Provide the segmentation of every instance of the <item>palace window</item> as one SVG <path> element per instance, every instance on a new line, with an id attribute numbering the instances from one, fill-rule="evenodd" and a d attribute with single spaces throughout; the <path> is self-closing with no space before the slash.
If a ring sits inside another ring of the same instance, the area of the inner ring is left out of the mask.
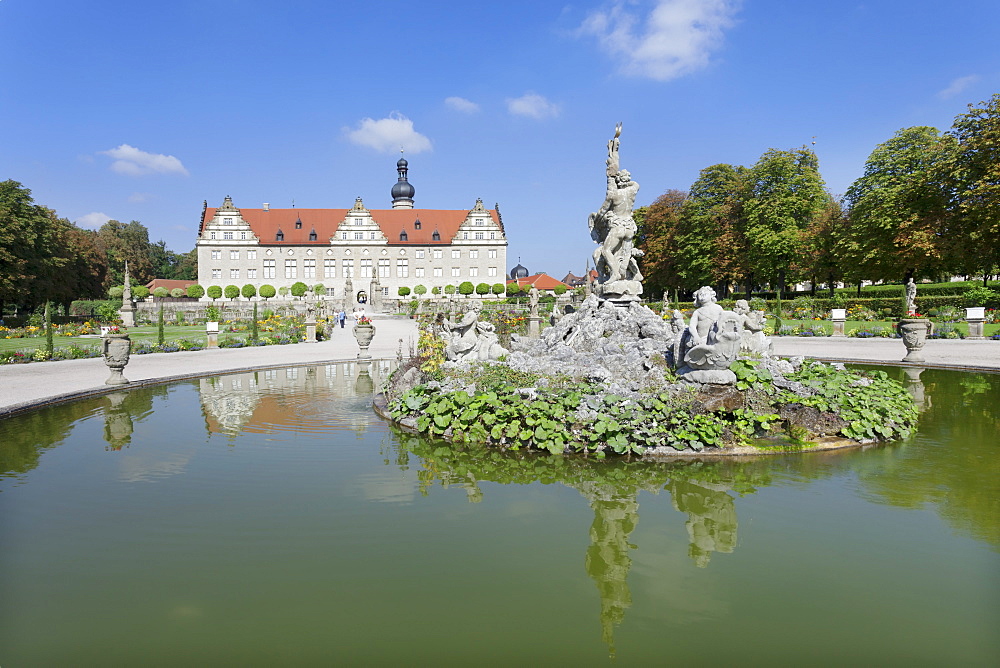
<path id="1" fill-rule="evenodd" d="M 493 240 L 496 238 L 496 233 L 494 232 L 490 232 L 490 239 Z"/>
<path id="2" fill-rule="evenodd" d="M 223 239 L 226 240 L 232 240 L 233 238 L 233 234 L 231 231 L 227 231 L 223 233 Z"/>
<path id="3" fill-rule="evenodd" d="M 250 279 L 256 279 L 257 277 L 257 269 L 256 269 L 250 268 L 252 269 L 247 269 L 247 278 Z"/>
<path id="4" fill-rule="evenodd" d="M 247 233 L 245 232 L 240 232 L 240 239 L 242 240 L 246 240 L 247 238 Z"/>
<path id="5" fill-rule="evenodd" d="M 324 278 L 336 278 L 336 259 L 329 258 L 324 260 Z"/>
<path id="6" fill-rule="evenodd" d="M 363 240 L 364 236 L 364 232 L 355 232 L 354 235 L 354 239 L 357 240 Z"/>
<path id="7" fill-rule="evenodd" d="M 400 233 L 399 238 L 400 242 L 404 242 L 408 241 L 408 236 L 406 231 L 402 230 Z"/>
<path id="8" fill-rule="evenodd" d="M 421 222 L 418 217 L 418 219 L 415 220 L 414 224 L 414 228 L 418 230 L 421 229 Z"/>
<path id="9" fill-rule="evenodd" d="M 479 251 L 477 250 L 470 250 L 469 253 L 469 258 L 472 259 L 478 259 L 478 255 Z"/>
<path id="10" fill-rule="evenodd" d="M 230 269 L 230 278 L 233 279 L 239 279 L 239 269 L 237 268 L 232 268 L 234 269 Z"/>
<path id="11" fill-rule="evenodd" d="M 316 274 L 316 259 L 303 259 L 303 278 L 314 279 Z"/>
<path id="12" fill-rule="evenodd" d="M 481 226 L 485 224 L 485 220 L 483 219 L 478 218 L 474 220 L 474 225 L 479 226 Z"/>
<path id="13" fill-rule="evenodd" d="M 378 275 L 385 278 L 389 277 L 390 273 L 390 260 L 386 258 L 378 259 L 378 265 L 379 271 Z"/>
<path id="14" fill-rule="evenodd" d="M 268 279 L 268 278 L 272 279 L 276 278 L 276 259 L 265 259 L 263 262 L 263 278 Z"/>
<path id="15" fill-rule="evenodd" d="M 215 238 L 216 240 L 216 233 L 214 232 L 210 232 L 210 239 L 214 240 Z"/>
<path id="16" fill-rule="evenodd" d="M 451 254 L 452 259 L 460 259 L 461 255 L 461 251 L 459 250 L 453 250 L 452 249 Z"/>
<path id="17" fill-rule="evenodd" d="M 415 258 L 418 259 L 424 259 L 425 255 L 425 251 L 423 250 L 416 250 L 415 253 Z"/>
<path id="18" fill-rule="evenodd" d="M 416 267 L 414 270 L 414 276 L 417 278 L 423 278 L 425 275 L 425 269 L 422 267 Z"/>
<path id="19" fill-rule="evenodd" d="M 434 251 L 433 249 L 433 259 L 442 259 L 443 257 L 443 251 L 439 249 L 435 249 Z"/>
<path id="20" fill-rule="evenodd" d="M 230 259 L 233 260 L 239 260 L 239 251 L 237 250 L 231 250 L 230 253 Z"/>
<path id="21" fill-rule="evenodd" d="M 454 277 L 458 277 L 461 275 L 460 271 L 461 271 L 459 267 L 452 267 L 451 272 L 451 276 Z"/>
<path id="22" fill-rule="evenodd" d="M 443 269 L 440 267 L 435 267 L 433 270 L 434 277 L 437 278 L 443 277 Z"/>
<path id="23" fill-rule="evenodd" d="M 408 278 L 408 260 L 404 259 L 397 259 L 397 278 Z"/>
<path id="24" fill-rule="evenodd" d="M 497 268 L 495 267 L 489 267 L 488 270 L 488 276 L 493 277 L 497 276 Z"/>
<path id="25" fill-rule="evenodd" d="M 375 240 L 377 235 L 377 233 L 373 231 L 371 232 L 370 233 L 370 238 L 371 240 Z"/>
<path id="26" fill-rule="evenodd" d="M 432 234 L 432 241 L 440 241 L 440 235 L 439 233 L 436 229 Z"/>
<path id="27" fill-rule="evenodd" d="M 478 276 L 478 267 L 471 267 L 469 270 L 469 275 L 470 277 L 474 277 Z"/>
<path id="28" fill-rule="evenodd" d="M 310 231 L 309 237 L 309 241 L 316 241 L 318 238 L 316 231 L 314 229 Z"/>
<path id="29" fill-rule="evenodd" d="M 361 258 L 361 278 L 372 278 L 372 260 L 369 258 Z"/>
<path id="30" fill-rule="evenodd" d="M 212 269 L 212 278 L 215 279 L 221 279 L 221 274 L 222 270 L 220 269 Z"/>
<path id="31" fill-rule="evenodd" d="M 484 233 L 482 232 L 476 232 L 475 235 L 475 239 L 480 240 L 484 239 Z"/>
<path id="32" fill-rule="evenodd" d="M 463 239 L 466 240 L 470 237 L 468 237 L 468 232 L 463 232 Z"/>
<path id="33" fill-rule="evenodd" d="M 488 252 L 489 259 L 496 259 L 497 257 L 497 250 L 495 249 L 490 249 Z"/>
<path id="34" fill-rule="evenodd" d="M 223 219 L 223 224 L 226 225 L 233 225 L 234 223 L 234 219 L 230 217 L 227 217 Z"/>
<path id="35" fill-rule="evenodd" d="M 292 279 L 297 278 L 297 261 L 293 259 L 285 259 L 285 279 Z"/>
<path id="36" fill-rule="evenodd" d="M 211 253 L 211 259 L 214 260 L 220 260 L 221 258 L 221 250 L 212 250 Z"/>
<path id="37" fill-rule="evenodd" d="M 295 229 L 301 229 L 303 225 L 301 220 L 302 219 L 298 218 L 295 222 Z"/>
<path id="38" fill-rule="evenodd" d="M 326 288 L 326 295 L 330 297 L 334 297 L 335 295 L 335 288 L 329 287 L 331 288 Z"/>
<path id="39" fill-rule="evenodd" d="M 279 242 L 283 242 L 284 240 L 284 236 L 283 231 L 279 229 L 276 234 L 275 240 Z"/>
<path id="40" fill-rule="evenodd" d="M 354 259 L 342 259 L 342 271 L 344 278 L 353 278 L 354 274 Z"/>
<path id="41" fill-rule="evenodd" d="M 246 251 L 247 255 L 247 259 L 250 260 L 256 260 L 257 258 L 257 251 L 255 250 L 248 250 Z"/>

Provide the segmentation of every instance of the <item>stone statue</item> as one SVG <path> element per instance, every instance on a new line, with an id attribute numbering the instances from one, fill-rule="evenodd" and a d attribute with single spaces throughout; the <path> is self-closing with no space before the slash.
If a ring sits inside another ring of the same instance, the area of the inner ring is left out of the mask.
<path id="1" fill-rule="evenodd" d="M 538 317 L 539 313 L 539 290 L 534 286 L 532 286 L 529 292 L 529 298 L 530 316 L 534 317 Z"/>
<path id="2" fill-rule="evenodd" d="M 592 239 L 600 245 L 592 255 L 598 272 L 598 294 L 604 298 L 625 301 L 637 301 L 642 292 L 641 276 L 636 258 L 642 255 L 642 251 L 634 247 L 633 241 L 637 228 L 632 213 L 639 184 L 632 180 L 628 171 L 620 168 L 619 141 L 622 127 L 620 123 L 616 126 L 615 136 L 608 143 L 606 200 L 598 211 L 590 214 L 588 221 Z"/>
<path id="3" fill-rule="evenodd" d="M 773 341 L 763 333 L 766 322 L 766 314 L 762 310 L 751 311 L 747 300 L 737 300 L 734 312 L 741 317 L 742 333 L 741 352 L 767 356 L 771 354 L 773 347 Z"/>
<path id="4" fill-rule="evenodd" d="M 911 315 L 916 313 L 916 308 L 915 301 L 917 288 L 912 277 L 911 277 L 905 287 L 906 305 L 906 315 Z"/>
<path id="5" fill-rule="evenodd" d="M 730 384 L 736 382 L 736 375 L 728 368 L 740 352 L 744 317 L 736 312 L 723 310 L 716 302 L 716 292 L 710 287 L 704 286 L 695 292 L 696 309 L 683 333 L 679 353 L 674 356 L 682 362 L 678 374 L 691 382 L 721 384 Z M 675 320 L 680 315 L 675 313 Z"/>
<path id="6" fill-rule="evenodd" d="M 458 323 L 443 318 L 442 327 L 446 341 L 445 354 L 447 361 L 483 361 L 494 360 L 509 352 L 499 345 L 499 340 L 495 332 L 495 327 L 489 322 L 480 322 L 479 318 L 482 306 L 477 300 L 470 305 L 470 309 Z"/>
<path id="7" fill-rule="evenodd" d="M 689 347 L 706 344 L 710 332 L 723 312 L 723 308 L 717 304 L 716 293 L 710 286 L 702 286 L 694 295 L 696 308 L 691 318 L 687 332 L 690 342 Z"/>
<path id="8" fill-rule="evenodd" d="M 119 314 L 122 320 L 123 325 L 127 327 L 135 327 L 135 314 L 136 308 L 132 300 L 128 263 L 126 259 L 124 270 L 124 289 L 122 297 L 122 305 L 119 310 Z"/>

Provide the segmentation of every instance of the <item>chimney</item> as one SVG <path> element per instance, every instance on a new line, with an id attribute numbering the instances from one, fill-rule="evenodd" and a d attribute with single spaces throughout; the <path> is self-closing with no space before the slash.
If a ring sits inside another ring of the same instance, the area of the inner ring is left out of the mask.
<path id="1" fill-rule="evenodd" d="M 264 211 L 269 211 L 269 204 L 268 202 L 264 202 L 262 205 L 263 212 Z"/>

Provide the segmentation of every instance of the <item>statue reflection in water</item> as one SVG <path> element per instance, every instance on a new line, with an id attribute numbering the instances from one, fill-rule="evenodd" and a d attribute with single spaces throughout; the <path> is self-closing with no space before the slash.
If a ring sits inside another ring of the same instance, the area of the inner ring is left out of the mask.
<path id="1" fill-rule="evenodd" d="M 589 531 L 590 544 L 585 553 L 584 568 L 599 592 L 601 634 L 611 656 L 615 655 L 614 632 L 633 602 L 627 579 L 632 566 L 631 551 L 638 547 L 629 540 L 639 521 L 639 492 L 646 491 L 655 494 L 664 489 L 670 493 L 674 509 L 688 516 L 685 524 L 689 538 L 688 553 L 696 567 L 703 568 L 708 566 L 713 553 L 732 553 L 736 546 L 738 521 L 733 493 L 748 494 L 771 482 L 767 466 L 753 462 L 691 461 L 662 463 L 640 462 L 593 462 L 580 458 L 524 457 L 481 446 L 457 446 L 436 449 L 426 440 L 397 431 L 398 450 L 417 455 L 422 461 L 422 470 L 418 471 L 420 494 L 425 496 L 435 484 L 465 487 L 471 502 L 481 501 L 483 493 L 478 483 L 485 481 L 512 484 L 530 484 L 539 480 L 558 481 L 579 491 L 587 500 L 595 515 Z M 409 457 L 386 457 L 384 462 L 404 462 L 407 469 L 411 464 Z"/>

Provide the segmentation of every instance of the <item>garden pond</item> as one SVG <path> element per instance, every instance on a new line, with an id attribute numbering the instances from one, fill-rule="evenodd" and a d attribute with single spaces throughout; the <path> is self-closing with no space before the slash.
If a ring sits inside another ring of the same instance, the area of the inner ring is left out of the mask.
<path id="1" fill-rule="evenodd" d="M 1000 375 L 939 370 L 888 369 L 915 396 L 922 411 L 918 433 L 903 442 L 846 451 L 652 463 L 513 453 L 447 444 L 402 433 L 373 414 L 371 393 L 393 364 L 377 361 L 370 367 L 349 363 L 243 373 L 130 390 L 36 410 L 0 421 L 0 666 L 416 664 L 463 665 L 521 662 L 568 665 L 731 664 L 743 663 L 804 664 L 997 665 L 1000 649 Z"/>

